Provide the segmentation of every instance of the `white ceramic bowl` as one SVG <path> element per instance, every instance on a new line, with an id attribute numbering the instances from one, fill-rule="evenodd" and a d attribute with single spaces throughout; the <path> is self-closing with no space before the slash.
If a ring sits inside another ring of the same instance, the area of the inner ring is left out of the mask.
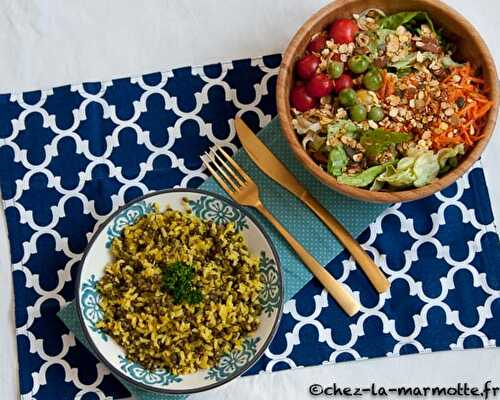
<path id="1" fill-rule="evenodd" d="M 260 225 L 243 209 L 231 201 L 218 195 L 200 190 L 184 189 L 174 189 L 152 193 L 135 200 L 113 213 L 100 227 L 91 240 L 82 259 L 76 285 L 77 310 L 86 337 L 96 355 L 117 376 L 144 389 L 159 393 L 176 394 L 188 394 L 210 389 L 224 384 L 240 375 L 253 365 L 265 350 L 274 336 L 282 313 L 283 301 L 283 280 L 278 255 L 269 238 Z M 259 256 L 261 260 L 260 267 L 264 286 L 261 297 L 262 311 L 260 328 L 252 335 L 246 338 L 242 350 L 233 352 L 222 357 L 217 367 L 186 375 L 175 376 L 164 370 L 148 371 L 138 364 L 127 359 L 124 350 L 110 337 L 96 327 L 96 323 L 104 316 L 99 305 L 99 296 L 95 287 L 97 281 L 102 277 L 106 264 L 111 260 L 109 247 L 113 238 L 118 237 L 124 226 L 132 224 L 141 216 L 150 211 L 153 204 L 158 204 L 161 210 L 168 206 L 180 210 L 186 210 L 182 202 L 182 198 L 187 198 L 193 213 L 203 219 L 212 220 L 219 223 L 233 221 L 242 233 L 251 253 Z"/>

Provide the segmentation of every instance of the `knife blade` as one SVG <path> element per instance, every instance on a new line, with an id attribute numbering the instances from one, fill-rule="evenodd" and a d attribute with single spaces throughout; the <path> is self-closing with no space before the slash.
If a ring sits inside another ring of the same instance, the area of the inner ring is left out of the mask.
<path id="1" fill-rule="evenodd" d="M 327 211 L 307 190 L 288 169 L 255 134 L 241 118 L 237 117 L 235 120 L 235 126 L 237 134 L 243 147 L 252 161 L 256 164 L 263 173 L 294 195 L 313 211 L 316 215 L 332 232 L 342 244 L 346 248 L 361 267 L 376 290 L 380 293 L 386 292 L 390 284 L 387 279 L 378 267 L 359 244 L 343 226 L 340 222 Z"/>
<path id="2" fill-rule="evenodd" d="M 308 193 L 306 189 L 288 169 L 269 149 L 255 134 L 241 118 L 237 117 L 235 120 L 235 126 L 237 134 L 243 147 L 251 159 L 259 168 L 263 172 L 272 179 L 300 199 Z"/>

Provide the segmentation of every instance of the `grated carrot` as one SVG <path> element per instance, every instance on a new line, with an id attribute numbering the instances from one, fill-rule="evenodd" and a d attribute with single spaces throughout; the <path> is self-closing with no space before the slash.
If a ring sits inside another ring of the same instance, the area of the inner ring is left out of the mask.
<path id="1" fill-rule="evenodd" d="M 484 79 L 475 76 L 475 70 L 468 62 L 464 66 L 455 68 L 452 71 L 441 83 L 442 87 L 446 92 L 451 103 L 462 97 L 466 105 L 458 111 L 457 115 L 465 121 L 458 130 L 456 134 L 452 133 L 454 128 L 452 127 L 443 132 L 433 135 L 433 146 L 437 149 L 460 143 L 464 143 L 466 147 L 471 146 L 476 142 L 482 138 L 481 132 L 486 122 L 485 117 L 493 105 L 493 102 L 487 98 L 484 88 Z M 460 82 L 455 82 L 453 78 L 456 75 L 460 76 Z"/>

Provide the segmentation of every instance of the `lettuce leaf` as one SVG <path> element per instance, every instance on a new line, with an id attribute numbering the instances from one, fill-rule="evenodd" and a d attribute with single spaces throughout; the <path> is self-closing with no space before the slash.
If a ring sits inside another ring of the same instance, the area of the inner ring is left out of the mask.
<path id="1" fill-rule="evenodd" d="M 405 57 L 398 61 L 393 63 L 390 63 L 389 66 L 390 67 L 396 68 L 396 70 L 403 70 L 408 68 L 412 66 L 416 61 L 417 57 L 417 53 L 415 52 L 409 54 Z M 436 59 L 436 55 L 430 52 L 423 52 L 422 54 L 423 60 L 432 60 Z"/>
<path id="2" fill-rule="evenodd" d="M 413 31 L 423 23 L 427 23 L 432 31 L 435 33 L 435 29 L 432 21 L 427 13 L 423 11 L 411 11 L 407 12 L 402 12 L 386 16 L 382 18 L 379 22 L 379 28 L 385 29 L 396 30 L 399 26 L 403 25 L 409 30 Z"/>
<path id="3" fill-rule="evenodd" d="M 342 184 L 358 187 L 365 187 L 369 185 L 381 174 L 382 174 L 391 163 L 386 164 L 373 166 L 357 174 L 353 175 L 341 175 L 337 177 L 337 181 Z"/>
<path id="4" fill-rule="evenodd" d="M 386 39 L 388 35 L 396 33 L 394 32 L 396 31 L 389 29 L 380 28 L 376 30 L 377 39 L 374 43 L 374 50 L 376 51 L 371 51 L 376 55 L 378 51 L 378 50 L 381 46 L 385 45 Z"/>
<path id="5" fill-rule="evenodd" d="M 439 167 L 437 155 L 431 151 L 422 153 L 419 157 L 416 158 L 413 168 L 414 173 L 416 178 L 413 183 L 415 187 L 421 187 L 426 185 L 433 181 L 437 176 L 439 172 Z"/>
<path id="6" fill-rule="evenodd" d="M 444 173 L 455 165 L 458 156 L 464 154 L 464 147 L 462 143 L 454 147 L 442 149 L 435 153 L 431 150 L 411 149 L 406 157 L 400 159 L 396 166 L 392 165 L 388 165 L 385 171 L 375 178 L 370 190 L 381 190 L 385 184 L 398 188 L 402 188 L 414 186 L 421 187 L 431 183 L 440 173 Z"/>
<path id="7" fill-rule="evenodd" d="M 367 156 L 372 159 L 386 150 L 389 146 L 405 142 L 411 140 L 413 136 L 409 133 L 401 132 L 393 132 L 379 128 L 377 129 L 367 130 L 362 133 L 360 140 L 361 145 L 365 148 Z"/>
<path id="8" fill-rule="evenodd" d="M 334 136 L 335 137 L 340 137 L 344 135 L 347 135 L 351 137 L 355 137 L 358 129 L 356 125 L 352 121 L 348 120 L 339 120 L 339 121 L 329 124 L 327 128 L 327 133 L 328 137 Z"/>
<path id="9" fill-rule="evenodd" d="M 384 174 L 379 176 L 377 180 L 378 187 L 383 182 L 387 183 L 392 186 L 400 188 L 413 186 L 418 187 L 425 186 L 434 180 L 437 176 L 440 170 L 437 153 L 436 154 L 426 149 L 425 151 L 415 152 L 411 155 L 403 158 L 399 161 L 396 167 L 389 166 Z"/>
<path id="10" fill-rule="evenodd" d="M 449 164 L 456 164 L 456 160 L 459 155 L 465 154 L 464 144 L 461 143 L 452 148 L 445 148 L 438 151 L 437 155 L 438 163 L 440 168 L 440 172 L 444 172 L 448 169 L 455 166 Z"/>
<path id="11" fill-rule="evenodd" d="M 440 61 L 441 61 L 442 66 L 447 69 L 450 68 L 462 67 L 464 64 L 459 63 L 454 61 L 449 55 L 445 55 L 447 56 L 442 57 Z"/>
<path id="12" fill-rule="evenodd" d="M 416 178 L 414 173 L 411 168 L 405 169 L 400 169 L 392 167 L 389 167 L 385 173 L 377 178 L 378 183 L 387 183 L 392 186 L 400 188 L 412 186 Z"/>
<path id="13" fill-rule="evenodd" d="M 328 161 L 327 166 L 327 172 L 333 176 L 340 176 L 343 172 L 348 162 L 348 157 L 342 145 L 338 144 L 332 148 L 329 153 Z"/>

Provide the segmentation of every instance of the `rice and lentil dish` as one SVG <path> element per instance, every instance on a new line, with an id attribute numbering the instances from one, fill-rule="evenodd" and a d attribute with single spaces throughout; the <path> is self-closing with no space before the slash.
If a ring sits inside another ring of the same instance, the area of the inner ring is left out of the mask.
<path id="1" fill-rule="evenodd" d="M 98 283 L 97 289 L 101 295 L 100 304 L 105 315 L 98 325 L 122 346 L 128 358 L 150 370 L 164 368 L 175 374 L 189 374 L 198 370 L 215 366 L 222 355 L 241 346 L 244 337 L 258 328 L 260 311 L 259 296 L 262 287 L 258 259 L 250 254 L 243 237 L 232 223 L 221 224 L 199 219 L 188 210 L 184 212 L 170 209 L 161 212 L 157 209 L 142 217 L 134 224 L 124 228 L 121 237 L 114 239 L 111 249 L 112 261 L 106 266 L 105 273 Z"/>
<path id="2" fill-rule="evenodd" d="M 481 71 L 466 60 L 460 63 L 454 60 L 456 56 L 453 41 L 447 38 L 447 33 L 435 27 L 429 15 L 422 11 L 411 11 L 388 15 L 377 9 L 368 9 L 351 17 L 337 19 L 329 27 L 312 38 L 305 53 L 295 64 L 296 80 L 290 94 L 294 127 L 306 150 L 314 160 L 340 183 L 372 190 L 395 190 L 426 185 L 456 166 L 462 156 L 480 139 L 488 112 L 494 103 L 488 98 Z"/>

